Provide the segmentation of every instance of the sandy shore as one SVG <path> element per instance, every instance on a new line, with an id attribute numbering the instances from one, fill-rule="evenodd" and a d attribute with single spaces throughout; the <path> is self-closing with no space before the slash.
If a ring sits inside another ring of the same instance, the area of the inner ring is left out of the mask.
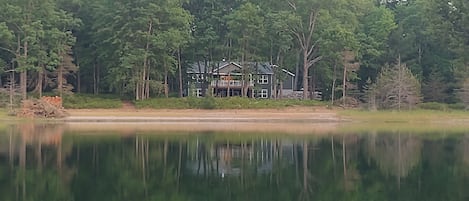
<path id="1" fill-rule="evenodd" d="M 119 130 L 124 132 L 143 131 L 234 131 L 272 132 L 305 133 L 329 132 L 336 129 L 342 120 L 333 110 L 317 107 L 313 108 L 301 107 L 292 107 L 294 108 L 276 109 L 234 110 L 197 110 L 193 109 L 177 110 L 150 110 L 146 109 L 142 110 L 130 109 L 92 109 L 67 110 L 71 116 L 64 119 L 69 126 L 69 129 L 77 131 L 96 130 Z"/>
<path id="2" fill-rule="evenodd" d="M 152 110 L 146 109 L 142 110 L 132 109 L 89 109 L 67 110 L 70 116 L 64 119 L 69 122 L 157 122 L 222 122 L 226 121 L 235 122 L 324 122 L 337 122 L 341 120 L 337 114 L 332 110 L 318 107 L 293 107 L 295 108 L 276 109 L 236 110 L 197 110 L 193 109 L 177 110 Z"/>

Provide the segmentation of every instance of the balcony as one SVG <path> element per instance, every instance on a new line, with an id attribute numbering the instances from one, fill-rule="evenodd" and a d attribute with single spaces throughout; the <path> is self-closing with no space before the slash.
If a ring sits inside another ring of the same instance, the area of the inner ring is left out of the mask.
<path id="1" fill-rule="evenodd" d="M 233 88 L 242 87 L 243 85 L 243 81 L 241 80 L 215 80 L 211 81 L 211 86 L 214 87 L 220 87 L 224 88 L 233 87 Z M 254 82 L 253 81 L 249 81 L 248 83 L 249 87 L 253 87 L 254 86 Z"/>

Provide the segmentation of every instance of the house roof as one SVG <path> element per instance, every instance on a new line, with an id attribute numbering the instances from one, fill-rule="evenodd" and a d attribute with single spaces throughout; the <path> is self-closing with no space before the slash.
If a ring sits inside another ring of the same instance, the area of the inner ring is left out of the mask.
<path id="1" fill-rule="evenodd" d="M 282 69 L 282 71 L 293 77 L 297 76 L 293 73 L 285 69 Z"/>
<path id="2" fill-rule="evenodd" d="M 196 73 L 194 74 L 203 73 L 223 73 L 232 72 L 238 70 L 242 70 L 242 65 L 238 62 L 206 62 L 208 63 L 202 62 L 196 62 L 188 66 L 187 73 Z M 278 66 L 272 65 L 266 62 L 247 62 L 246 64 L 253 72 L 257 72 L 259 74 L 274 74 L 273 68 Z M 291 76 L 295 76 L 294 74 L 284 69 L 281 70 Z"/>

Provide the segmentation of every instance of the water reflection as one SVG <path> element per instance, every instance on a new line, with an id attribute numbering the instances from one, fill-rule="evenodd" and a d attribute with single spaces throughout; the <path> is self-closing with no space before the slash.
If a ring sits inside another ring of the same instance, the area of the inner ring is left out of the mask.
<path id="1" fill-rule="evenodd" d="M 160 134 L 127 132 L 123 135 L 96 132 L 83 135 L 70 132 L 66 126 L 58 124 L 23 124 L 8 127 L 0 133 L 0 200 L 63 200 L 88 201 L 97 200 L 282 200 L 469 200 L 469 194 L 466 189 L 469 185 L 469 133 L 458 133 L 442 135 L 434 134 L 416 134 L 408 132 L 350 133 L 322 135 L 297 135 L 272 136 L 268 135 L 208 132 Z"/>

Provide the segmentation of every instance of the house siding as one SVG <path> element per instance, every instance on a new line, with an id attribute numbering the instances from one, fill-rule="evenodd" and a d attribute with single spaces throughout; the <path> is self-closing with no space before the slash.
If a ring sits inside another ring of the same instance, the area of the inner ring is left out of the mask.
<path id="1" fill-rule="evenodd" d="M 273 85 L 274 83 L 273 68 L 278 66 L 262 63 L 256 63 L 255 71 L 252 75 L 252 83 L 249 87 L 251 93 L 254 92 L 254 97 L 260 99 L 261 91 L 267 92 L 265 98 L 272 98 L 274 93 L 273 89 L 274 89 Z M 239 80 L 240 73 L 241 69 L 240 65 L 234 62 L 230 62 L 217 65 L 219 67 L 211 70 L 204 76 L 211 76 L 210 80 L 215 80 L 220 79 L 224 81 L 225 85 L 213 89 L 216 96 L 227 92 L 224 89 L 226 84 L 226 80 L 223 80 L 223 76 L 227 76 L 234 77 L 229 80 Z M 187 73 L 188 77 L 187 86 L 187 95 L 191 96 L 196 89 L 202 89 L 204 84 L 196 80 L 201 76 L 199 75 L 204 75 L 205 70 L 208 69 L 204 65 L 200 66 L 193 64 L 192 67 L 189 67 Z M 283 89 L 277 88 L 277 90 L 289 90 L 293 90 L 293 85 L 294 75 L 284 69 L 282 73 L 286 73 L 285 80 L 282 81 Z M 238 94 L 241 86 L 235 85 L 230 92 L 235 92 Z M 207 84 L 205 90 L 209 90 L 210 86 L 213 82 Z M 259 82 L 263 77 L 263 75 L 267 82 Z M 279 82 L 275 82 L 275 83 L 279 85 Z M 225 97 L 222 94 L 221 97 Z M 251 96 L 250 93 L 247 95 Z M 211 93 L 210 91 L 206 92 Z"/>
<path id="2" fill-rule="evenodd" d="M 294 79 L 294 77 L 289 75 L 288 74 L 286 78 L 283 82 L 283 89 L 292 90 L 294 89 L 293 85 Z"/>

